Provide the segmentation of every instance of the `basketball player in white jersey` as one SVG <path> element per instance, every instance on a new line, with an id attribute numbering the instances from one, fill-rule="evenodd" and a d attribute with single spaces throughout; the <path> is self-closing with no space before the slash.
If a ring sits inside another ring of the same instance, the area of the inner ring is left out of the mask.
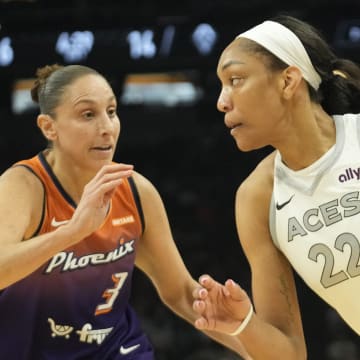
<path id="1" fill-rule="evenodd" d="M 252 278 L 252 298 L 230 278 L 222 285 L 206 274 L 199 278 L 200 286 L 194 293 L 195 300 L 193 306 L 200 316 L 194 323 L 197 328 L 229 333 L 240 339 L 254 359 L 305 359 L 307 354 L 300 311 L 292 269 L 296 271 L 314 292 L 334 308 L 353 331 L 360 334 L 360 230 L 360 68 L 351 61 L 337 58 L 316 30 L 308 24 L 290 16 L 280 16 L 262 23 L 239 35 L 224 50 L 219 60 L 217 72 L 222 85 L 217 108 L 224 113 L 224 120 L 240 151 L 249 151 L 270 146 L 275 150 L 265 158 L 239 187 L 236 198 L 236 219 L 239 238 L 250 265 Z"/>

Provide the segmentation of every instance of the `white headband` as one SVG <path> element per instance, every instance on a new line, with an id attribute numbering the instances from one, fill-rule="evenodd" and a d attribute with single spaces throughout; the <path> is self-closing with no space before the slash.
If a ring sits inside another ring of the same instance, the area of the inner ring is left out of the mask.
<path id="1" fill-rule="evenodd" d="M 291 30 L 277 22 L 271 21 L 266 21 L 240 34 L 235 38 L 243 37 L 254 41 L 265 48 L 287 64 L 288 65 L 297 67 L 301 70 L 303 78 L 315 89 L 317 90 L 321 82 L 321 78 L 314 68 L 308 55 L 301 41 Z"/>

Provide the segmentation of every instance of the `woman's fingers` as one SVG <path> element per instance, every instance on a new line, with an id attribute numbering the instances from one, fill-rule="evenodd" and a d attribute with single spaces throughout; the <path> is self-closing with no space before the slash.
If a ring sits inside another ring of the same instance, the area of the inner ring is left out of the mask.
<path id="1" fill-rule="evenodd" d="M 197 313 L 201 314 L 205 311 L 206 307 L 206 303 L 204 301 L 200 300 L 195 300 L 193 304 L 193 308 Z"/>
<path id="2" fill-rule="evenodd" d="M 194 323 L 194 325 L 197 329 L 201 330 L 205 330 L 208 329 L 209 325 L 208 321 L 203 317 L 199 317 L 201 318 L 196 319 Z"/>
<path id="3" fill-rule="evenodd" d="M 113 193 L 123 180 L 124 178 L 132 175 L 134 166 L 125 164 L 112 164 L 103 166 L 89 183 L 84 188 L 84 190 L 78 205 L 73 215 L 71 223 L 73 231 L 77 234 L 77 238 L 82 239 L 99 228 L 103 222 L 108 211 L 109 202 Z"/>
<path id="4" fill-rule="evenodd" d="M 133 170 L 134 166 L 130 164 L 116 163 L 117 164 L 112 164 L 104 165 L 98 172 L 93 179 L 96 180 L 103 177 L 103 175 L 109 173 L 124 172 Z"/>
<path id="5" fill-rule="evenodd" d="M 205 274 L 199 277 L 199 283 L 205 288 L 209 290 L 214 287 L 217 283 L 210 275 Z"/>
<path id="6" fill-rule="evenodd" d="M 228 292 L 228 295 L 233 299 L 236 301 L 243 301 L 247 299 L 248 297 L 246 291 L 241 288 L 239 284 L 238 284 L 234 281 L 232 279 L 228 279 L 225 283 L 225 288 Z"/>
<path id="7" fill-rule="evenodd" d="M 93 201 L 97 202 L 99 201 L 103 204 L 107 202 L 118 185 L 120 185 L 123 179 L 132 175 L 133 171 L 133 165 L 115 164 L 103 166 L 93 179 L 85 186 L 82 198 L 83 199 L 89 198 L 87 201 Z"/>
<path id="8" fill-rule="evenodd" d="M 113 165 L 105 165 L 85 187 L 85 189 L 92 189 L 93 187 L 97 188 L 101 184 L 107 183 L 124 178 L 131 176 L 133 172 L 133 166 L 131 165 L 122 166 L 122 164 L 117 164 Z"/>
<path id="9" fill-rule="evenodd" d="M 208 294 L 208 290 L 200 286 L 198 286 L 193 290 L 193 294 L 194 299 L 205 299 Z"/>

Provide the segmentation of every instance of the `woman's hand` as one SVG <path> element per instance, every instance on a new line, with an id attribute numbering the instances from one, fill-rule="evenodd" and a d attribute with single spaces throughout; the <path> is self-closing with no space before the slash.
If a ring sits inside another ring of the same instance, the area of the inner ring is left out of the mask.
<path id="1" fill-rule="evenodd" d="M 223 285 L 213 279 L 208 275 L 202 275 L 199 280 L 200 286 L 194 290 L 193 295 L 194 296 L 193 309 L 198 313 L 199 317 L 194 324 L 197 329 L 215 331 L 227 334 L 231 334 L 238 328 L 249 313 L 252 306 L 251 302 L 247 294 L 240 286 L 230 279 Z"/>
<path id="2" fill-rule="evenodd" d="M 102 224 L 109 209 L 110 201 L 111 197 L 117 186 L 121 183 L 123 179 L 132 175 L 133 169 L 133 165 L 121 164 L 104 165 L 95 176 L 84 188 L 82 196 L 70 222 L 67 225 L 74 237 L 74 242 L 78 242 L 98 229 Z"/>

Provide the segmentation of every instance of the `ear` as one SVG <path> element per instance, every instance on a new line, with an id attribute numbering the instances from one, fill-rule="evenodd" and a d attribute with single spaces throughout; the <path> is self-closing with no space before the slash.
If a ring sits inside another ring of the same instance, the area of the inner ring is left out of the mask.
<path id="1" fill-rule="evenodd" d="M 291 99 L 299 87 L 302 81 L 303 80 L 301 71 L 298 67 L 294 66 L 288 66 L 282 73 L 282 89 L 283 97 L 287 100 Z"/>
<path id="2" fill-rule="evenodd" d="M 44 114 L 40 114 L 37 118 L 37 124 L 40 129 L 47 140 L 52 141 L 54 141 L 57 137 L 57 133 L 54 119 L 49 115 Z"/>

